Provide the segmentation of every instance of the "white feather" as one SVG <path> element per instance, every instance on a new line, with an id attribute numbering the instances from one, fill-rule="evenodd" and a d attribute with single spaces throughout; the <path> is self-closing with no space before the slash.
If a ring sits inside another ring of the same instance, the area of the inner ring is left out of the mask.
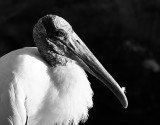
<path id="1" fill-rule="evenodd" d="M 12 54 L 12 67 L 11 66 L 13 80 L 9 83 L 11 94 L 12 90 L 17 98 L 21 95 L 21 97 L 24 102 L 26 113 L 28 116 L 28 120 L 27 125 L 67 125 L 72 124 L 77 125 L 81 121 L 85 121 L 88 116 L 88 109 L 92 107 L 93 105 L 92 99 L 93 93 L 86 75 L 83 69 L 73 61 L 68 63 L 64 66 L 60 66 L 52 67 L 48 66 L 46 62 L 41 58 L 38 52 L 37 48 L 26 48 L 15 51 L 14 50 L 14 54 L 9 53 L 6 57 L 8 60 Z M 19 114 L 22 114 L 22 111 L 16 101 L 12 102 L 18 110 Z M 14 90 L 10 88 L 13 84 Z M 14 98 L 11 95 L 10 98 Z"/>

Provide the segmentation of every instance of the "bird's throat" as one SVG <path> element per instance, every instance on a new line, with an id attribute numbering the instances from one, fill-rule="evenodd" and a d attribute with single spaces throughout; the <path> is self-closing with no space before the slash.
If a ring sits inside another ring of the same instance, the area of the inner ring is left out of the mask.
<path id="1" fill-rule="evenodd" d="M 84 71 L 81 67 L 74 62 L 68 62 L 65 67 L 61 65 L 54 67 L 56 68 L 50 68 L 49 74 L 48 74 L 50 77 L 51 85 L 44 99 L 43 99 L 41 107 L 37 114 L 31 119 L 37 119 L 37 124 L 35 125 L 45 125 L 43 124 L 49 125 L 53 124 L 53 125 L 57 124 L 58 125 L 73 125 L 71 124 L 77 125 L 81 121 L 86 121 L 88 117 L 88 109 L 92 107 L 93 105 L 92 99 L 93 93 L 90 84 Z"/>
<path id="2" fill-rule="evenodd" d="M 59 67 L 59 65 L 64 66 L 69 62 L 71 62 L 73 61 L 65 56 L 55 53 L 51 51 L 48 51 L 46 55 L 44 57 L 47 62 L 48 62 L 51 67 L 54 67 L 58 65 Z"/>

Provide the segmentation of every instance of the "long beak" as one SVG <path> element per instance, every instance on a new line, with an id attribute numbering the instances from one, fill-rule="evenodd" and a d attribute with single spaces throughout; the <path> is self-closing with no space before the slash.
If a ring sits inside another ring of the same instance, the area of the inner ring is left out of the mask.
<path id="1" fill-rule="evenodd" d="M 107 86 L 115 95 L 119 100 L 125 109 L 128 105 L 128 102 L 124 92 L 125 92 L 125 88 L 123 87 L 121 88 L 117 82 L 114 79 L 105 69 L 102 65 L 92 53 L 82 41 L 74 31 L 69 35 L 70 38 L 68 46 L 76 56 L 74 58 L 83 68 L 94 76 Z M 69 45 L 72 44 L 72 47 Z"/>
<path id="2" fill-rule="evenodd" d="M 46 43 L 46 39 L 44 38 L 49 37 L 50 34 L 51 36 L 51 40 L 53 36 L 58 37 L 59 37 L 59 42 L 58 43 L 53 40 L 55 42 L 49 44 L 58 46 L 54 49 L 57 49 L 57 53 L 59 53 L 58 49 L 64 48 L 62 49 L 65 54 L 65 56 L 68 56 L 68 58 L 71 58 L 77 61 L 83 68 L 94 76 L 106 85 L 116 96 L 119 100 L 125 109 L 128 105 L 128 102 L 124 92 L 126 92 L 125 91 L 124 87 L 121 88 L 118 84 L 113 78 L 105 69 L 102 65 L 87 47 L 78 36 L 72 29 L 68 22 L 63 19 L 63 18 L 53 15 L 48 15 L 44 17 L 43 17 L 35 27 L 33 31 L 35 42 L 38 47 L 42 50 L 44 49 L 45 51 Z M 56 32 L 58 32 L 58 36 L 61 31 L 62 34 L 62 31 L 65 31 L 65 40 L 60 39 L 62 37 L 57 36 Z M 60 54 L 64 55 L 62 54 L 60 50 Z M 61 43 L 61 44 L 59 43 L 60 41 Z M 42 44 L 44 44 L 45 42 L 45 45 Z"/>

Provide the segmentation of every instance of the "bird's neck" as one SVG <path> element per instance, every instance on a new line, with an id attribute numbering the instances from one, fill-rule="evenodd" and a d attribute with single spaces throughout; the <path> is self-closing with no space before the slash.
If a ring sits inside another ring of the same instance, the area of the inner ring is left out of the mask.
<path id="1" fill-rule="evenodd" d="M 48 75 L 50 79 L 50 80 L 46 82 L 49 82 L 50 86 L 43 100 L 40 105 L 41 108 L 38 109 L 40 109 L 35 115 L 31 116 L 30 120 L 29 125 L 34 122 L 38 122 L 37 123 L 36 125 L 49 125 L 53 124 L 64 125 L 70 125 L 72 124 L 77 125 L 81 121 L 86 121 L 88 117 L 88 109 L 90 109 L 93 105 L 92 99 L 93 93 L 86 75 L 83 69 L 73 61 L 74 62 L 69 62 L 64 66 L 60 65 L 55 67 L 49 68 Z"/>
<path id="2" fill-rule="evenodd" d="M 39 51 L 42 56 L 51 67 L 56 67 L 57 65 L 60 66 L 58 65 L 65 66 L 68 62 L 72 62 L 72 60 L 68 58 L 67 57 L 56 53 L 51 51 L 42 51 L 44 52 L 40 51 Z"/>

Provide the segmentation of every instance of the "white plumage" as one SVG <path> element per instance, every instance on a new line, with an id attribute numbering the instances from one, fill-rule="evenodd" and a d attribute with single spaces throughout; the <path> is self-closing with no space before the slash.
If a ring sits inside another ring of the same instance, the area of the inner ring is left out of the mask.
<path id="1" fill-rule="evenodd" d="M 93 104 L 92 97 L 93 93 L 89 82 L 83 69 L 77 65 L 75 61 L 69 62 L 65 66 L 49 67 L 47 63 L 41 58 L 37 49 L 38 48 L 31 48 L 25 48 L 14 51 L 8 54 L 1 58 L 0 63 L 1 65 L 4 64 L 3 67 L 0 67 L 1 70 L 0 75 L 0 91 L 1 99 L 2 101 L 4 96 L 4 98 L 9 97 L 10 100 L 7 99 L 4 103 L 7 104 L 13 103 L 9 106 L 3 105 L 0 106 L 0 112 L 5 112 L 13 109 L 18 110 L 18 114 L 23 114 L 23 110 L 26 110 L 28 117 L 28 125 L 51 125 L 55 123 L 67 125 L 69 123 L 73 122 L 75 125 L 79 123 L 80 120 L 86 120 L 88 116 L 88 108 L 91 108 Z M 21 109 L 18 104 L 22 102 L 24 107 Z M 0 123 L 2 123 L 3 116 L 0 113 Z M 2 95 L 6 89 L 5 95 Z M 8 79 L 6 84 L 3 83 L 7 81 L 5 80 Z M 9 107 L 12 109 L 7 109 Z"/>
<path id="2" fill-rule="evenodd" d="M 28 47 L 21 49 L 13 51 L 7 54 L 0 58 L 0 125 L 72 125 L 70 124 L 77 125 L 81 121 L 83 122 L 87 120 L 88 116 L 88 109 L 93 106 L 92 98 L 93 94 L 91 87 L 86 74 L 82 68 L 83 68 L 104 83 L 118 98 L 124 107 L 126 108 L 128 104 L 127 99 L 124 93 L 124 89 L 119 86 L 118 84 L 111 76 L 103 67 L 81 40 L 74 32 L 69 24 L 63 19 L 57 16 L 51 15 L 47 15 L 39 20 L 35 26 L 33 32 L 34 40 L 37 46 L 38 47 Z"/>

